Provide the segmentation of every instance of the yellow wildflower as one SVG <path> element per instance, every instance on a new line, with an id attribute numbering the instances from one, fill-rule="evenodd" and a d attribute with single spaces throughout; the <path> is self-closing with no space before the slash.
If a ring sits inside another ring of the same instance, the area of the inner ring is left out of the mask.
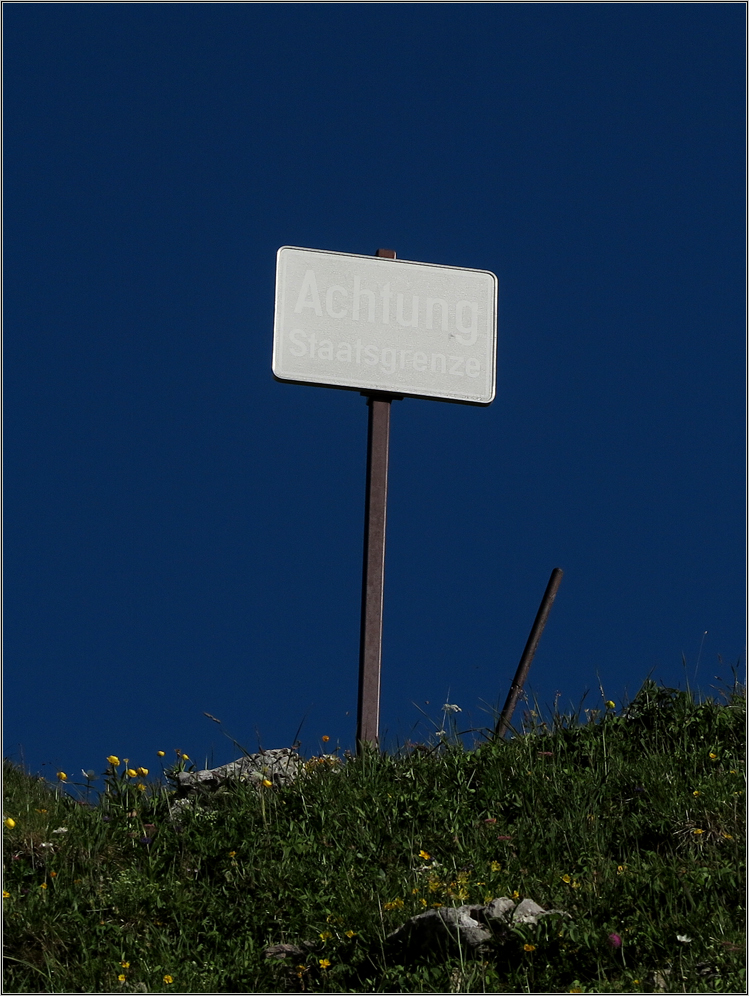
<path id="1" fill-rule="evenodd" d="M 715 760 L 717 759 L 717 755 L 715 753 L 711 752 L 709 753 L 709 757 L 711 760 Z"/>
<path id="2" fill-rule="evenodd" d="M 429 853 L 422 849 L 419 853 L 419 857 L 420 857 L 424 860 L 429 860 L 431 856 L 430 855 Z"/>
<path id="3" fill-rule="evenodd" d="M 615 708 L 615 704 L 613 701 L 609 700 L 605 702 L 606 707 L 610 709 L 614 709 Z"/>
<path id="4" fill-rule="evenodd" d="M 269 779 L 265 778 L 264 780 L 263 778 L 262 785 L 265 787 L 271 787 L 272 783 Z"/>
<path id="5" fill-rule="evenodd" d="M 4 824 L 8 829 L 12 829 L 14 828 L 16 824 L 14 820 L 10 817 L 9 817 L 4 820 Z"/>
<path id="6" fill-rule="evenodd" d="M 68 777 L 66 773 L 63 771 L 58 771 L 56 777 L 61 781 L 66 781 Z"/>
<path id="7" fill-rule="evenodd" d="M 518 899 L 520 895 L 518 891 L 516 889 L 514 892 L 513 890 L 512 899 L 514 900 Z"/>
<path id="8" fill-rule="evenodd" d="M 524 951 L 529 952 L 536 950 L 536 946 L 531 944 L 526 943 L 524 946 Z"/>
<path id="9" fill-rule="evenodd" d="M 146 768 L 141 766 L 136 769 L 138 776 L 144 778 L 148 776 L 149 770 Z"/>
<path id="10" fill-rule="evenodd" d="M 323 735 L 321 739 L 322 739 L 323 742 L 328 742 L 330 739 L 331 738 L 327 735 Z"/>
<path id="11" fill-rule="evenodd" d="M 696 828 L 692 830 L 692 833 L 696 835 L 700 835 L 704 833 L 704 829 Z"/>
<path id="12" fill-rule="evenodd" d="M 345 930 L 345 934 L 348 938 L 352 938 L 357 935 L 355 934 L 357 933 L 350 929 L 346 931 Z"/>
<path id="13" fill-rule="evenodd" d="M 326 969 L 330 967 L 331 963 L 328 959 L 319 959 L 319 964 L 322 969 Z"/>
<path id="14" fill-rule="evenodd" d="M 696 790 L 692 793 L 695 798 L 701 794 L 698 790 Z"/>
<path id="15" fill-rule="evenodd" d="M 166 984 L 171 984 L 173 981 L 172 975 L 167 974 L 163 976 L 163 982 Z"/>
<path id="16" fill-rule="evenodd" d="M 138 773 L 135 769 L 129 768 L 128 768 L 126 772 L 128 777 L 133 778 L 137 777 Z"/>
<path id="17" fill-rule="evenodd" d="M 320 939 L 324 942 L 332 938 L 332 934 L 330 931 L 324 931 L 319 934 Z"/>
<path id="18" fill-rule="evenodd" d="M 4 890 L 3 891 L 3 899 L 8 898 L 10 897 L 10 893 L 8 891 Z"/>
<path id="19" fill-rule="evenodd" d="M 137 783 L 136 788 L 139 792 L 143 792 L 146 790 L 146 786 L 142 783 Z"/>
<path id="20" fill-rule="evenodd" d="M 572 880 L 568 873 L 562 876 L 562 881 L 566 883 L 566 884 L 570 884 Z"/>
<path id="21" fill-rule="evenodd" d="M 233 858 L 236 856 L 236 851 L 232 850 L 233 851 L 228 852 L 230 857 Z"/>
<path id="22" fill-rule="evenodd" d="M 118 974 L 118 981 L 120 982 L 124 982 L 126 981 L 126 977 L 124 974 L 120 974 L 119 976 Z"/>
<path id="23" fill-rule="evenodd" d="M 490 863 L 490 870 L 495 873 L 501 871 L 501 864 L 495 860 Z"/>
<path id="24" fill-rule="evenodd" d="M 113 755 L 109 755 L 106 759 L 110 765 L 114 768 L 118 767 L 121 762 L 118 756 Z"/>
<path id="25" fill-rule="evenodd" d="M 130 967 L 130 963 L 126 961 L 122 961 L 124 962 L 121 962 L 121 967 L 127 969 Z"/>
<path id="26" fill-rule="evenodd" d="M 157 756 L 159 757 L 163 757 L 165 756 L 165 752 L 161 750 L 157 751 Z"/>
<path id="27" fill-rule="evenodd" d="M 40 886 L 41 889 L 45 890 L 48 888 L 47 883 L 42 883 Z"/>

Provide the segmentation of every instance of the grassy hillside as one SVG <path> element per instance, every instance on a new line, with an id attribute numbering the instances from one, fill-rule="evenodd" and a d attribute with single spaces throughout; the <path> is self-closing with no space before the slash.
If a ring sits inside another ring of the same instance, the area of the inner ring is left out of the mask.
<path id="1" fill-rule="evenodd" d="M 740 689 L 719 703 L 646 683 L 624 714 L 605 707 L 586 721 L 557 715 L 502 743 L 485 742 L 471 750 L 444 742 L 393 757 L 371 753 L 334 762 L 309 760 L 306 777 L 284 789 L 235 786 L 170 816 L 171 791 L 121 766 L 110 766 L 107 793 L 88 805 L 6 764 L 4 815 L 5 993 L 480 992 L 744 992 L 745 701 Z M 525 898 L 572 914 L 521 928 L 480 958 L 435 955 L 409 964 L 396 964 L 383 950 L 383 938 L 410 917 L 437 905 L 456 906 L 502 896 Z M 266 946 L 293 943 L 306 952 L 283 961 L 265 958 Z"/>

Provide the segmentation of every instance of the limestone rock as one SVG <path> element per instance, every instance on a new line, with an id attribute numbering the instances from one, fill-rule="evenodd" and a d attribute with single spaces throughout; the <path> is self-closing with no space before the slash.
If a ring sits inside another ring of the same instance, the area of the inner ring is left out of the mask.
<path id="1" fill-rule="evenodd" d="M 214 792 L 230 780 L 252 784 L 259 788 L 264 780 L 270 781 L 273 786 L 279 787 L 293 782 L 304 769 L 305 763 L 293 748 L 281 748 L 248 755 L 228 764 L 215 768 L 192 772 L 180 772 L 177 776 L 177 790 L 178 798 L 182 799 L 197 793 Z"/>
<path id="2" fill-rule="evenodd" d="M 503 923 L 509 923 L 512 913 L 515 908 L 515 902 L 507 897 L 501 897 L 493 900 L 483 908 L 483 914 L 486 921 L 499 921 Z"/>
<path id="3" fill-rule="evenodd" d="M 464 906 L 457 908 L 438 908 L 416 915 L 387 937 L 385 944 L 389 954 L 396 957 L 415 958 L 437 950 L 446 950 L 453 952 L 458 950 L 479 952 L 484 949 L 493 936 L 491 931 L 472 915 L 477 908 Z"/>
<path id="4" fill-rule="evenodd" d="M 528 899 L 524 899 L 515 909 L 512 915 L 512 921 L 513 925 L 522 924 L 537 924 L 539 916 L 547 915 L 543 908 L 532 900 Z"/>
<path id="5" fill-rule="evenodd" d="M 440 907 L 415 916 L 389 935 L 385 941 L 387 953 L 395 959 L 410 960 L 440 951 L 485 954 L 492 939 L 504 941 L 511 928 L 522 925 L 535 925 L 541 917 L 556 914 L 570 917 L 562 910 L 545 910 L 532 900 L 526 899 L 517 905 L 509 897 L 500 897 L 485 905 L 466 905 L 455 908 Z"/>
<path id="6" fill-rule="evenodd" d="M 309 942 L 304 942 L 304 947 L 287 943 L 283 943 L 272 945 L 266 948 L 264 952 L 266 959 L 288 960 L 304 957 L 314 945 Z"/>

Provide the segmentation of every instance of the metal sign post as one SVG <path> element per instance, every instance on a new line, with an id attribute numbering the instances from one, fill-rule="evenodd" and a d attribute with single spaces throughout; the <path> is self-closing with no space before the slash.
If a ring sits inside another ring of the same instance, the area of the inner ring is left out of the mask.
<path id="1" fill-rule="evenodd" d="M 369 408 L 362 592 L 357 726 L 356 743 L 359 751 L 364 743 L 378 744 L 379 724 L 384 587 L 384 574 L 391 397 L 373 394 L 365 394 Z M 396 259 L 394 250 L 379 249 L 375 255 L 379 257 Z"/>

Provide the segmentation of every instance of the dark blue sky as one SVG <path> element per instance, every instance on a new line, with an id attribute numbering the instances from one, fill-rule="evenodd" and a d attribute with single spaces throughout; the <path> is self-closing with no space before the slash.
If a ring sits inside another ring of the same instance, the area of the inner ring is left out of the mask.
<path id="1" fill-rule="evenodd" d="M 648 674 L 673 686 L 693 679 L 704 631 L 697 683 L 706 691 L 744 658 L 744 4 L 76 4 L 5 4 L 5 459 L 5 753 L 44 774 L 103 767 L 110 752 L 154 768 L 158 748 L 219 764 L 235 755 L 206 710 L 249 748 L 288 746 L 303 718 L 303 751 L 316 752 L 322 735 L 351 748 L 355 734 L 367 408 L 359 393 L 275 383 L 271 371 L 275 253 L 282 244 L 363 254 L 393 247 L 400 258 L 493 271 L 500 281 L 497 398 L 487 409 L 409 398 L 393 404 L 382 690 L 382 734 L 387 745 L 430 731 L 414 702 L 437 722 L 445 700 L 461 705 L 463 726 L 489 724 L 482 707 L 502 704 L 552 567 L 566 572 L 529 679 L 541 703 L 598 704 L 598 675 L 608 698 L 632 697 Z"/>

